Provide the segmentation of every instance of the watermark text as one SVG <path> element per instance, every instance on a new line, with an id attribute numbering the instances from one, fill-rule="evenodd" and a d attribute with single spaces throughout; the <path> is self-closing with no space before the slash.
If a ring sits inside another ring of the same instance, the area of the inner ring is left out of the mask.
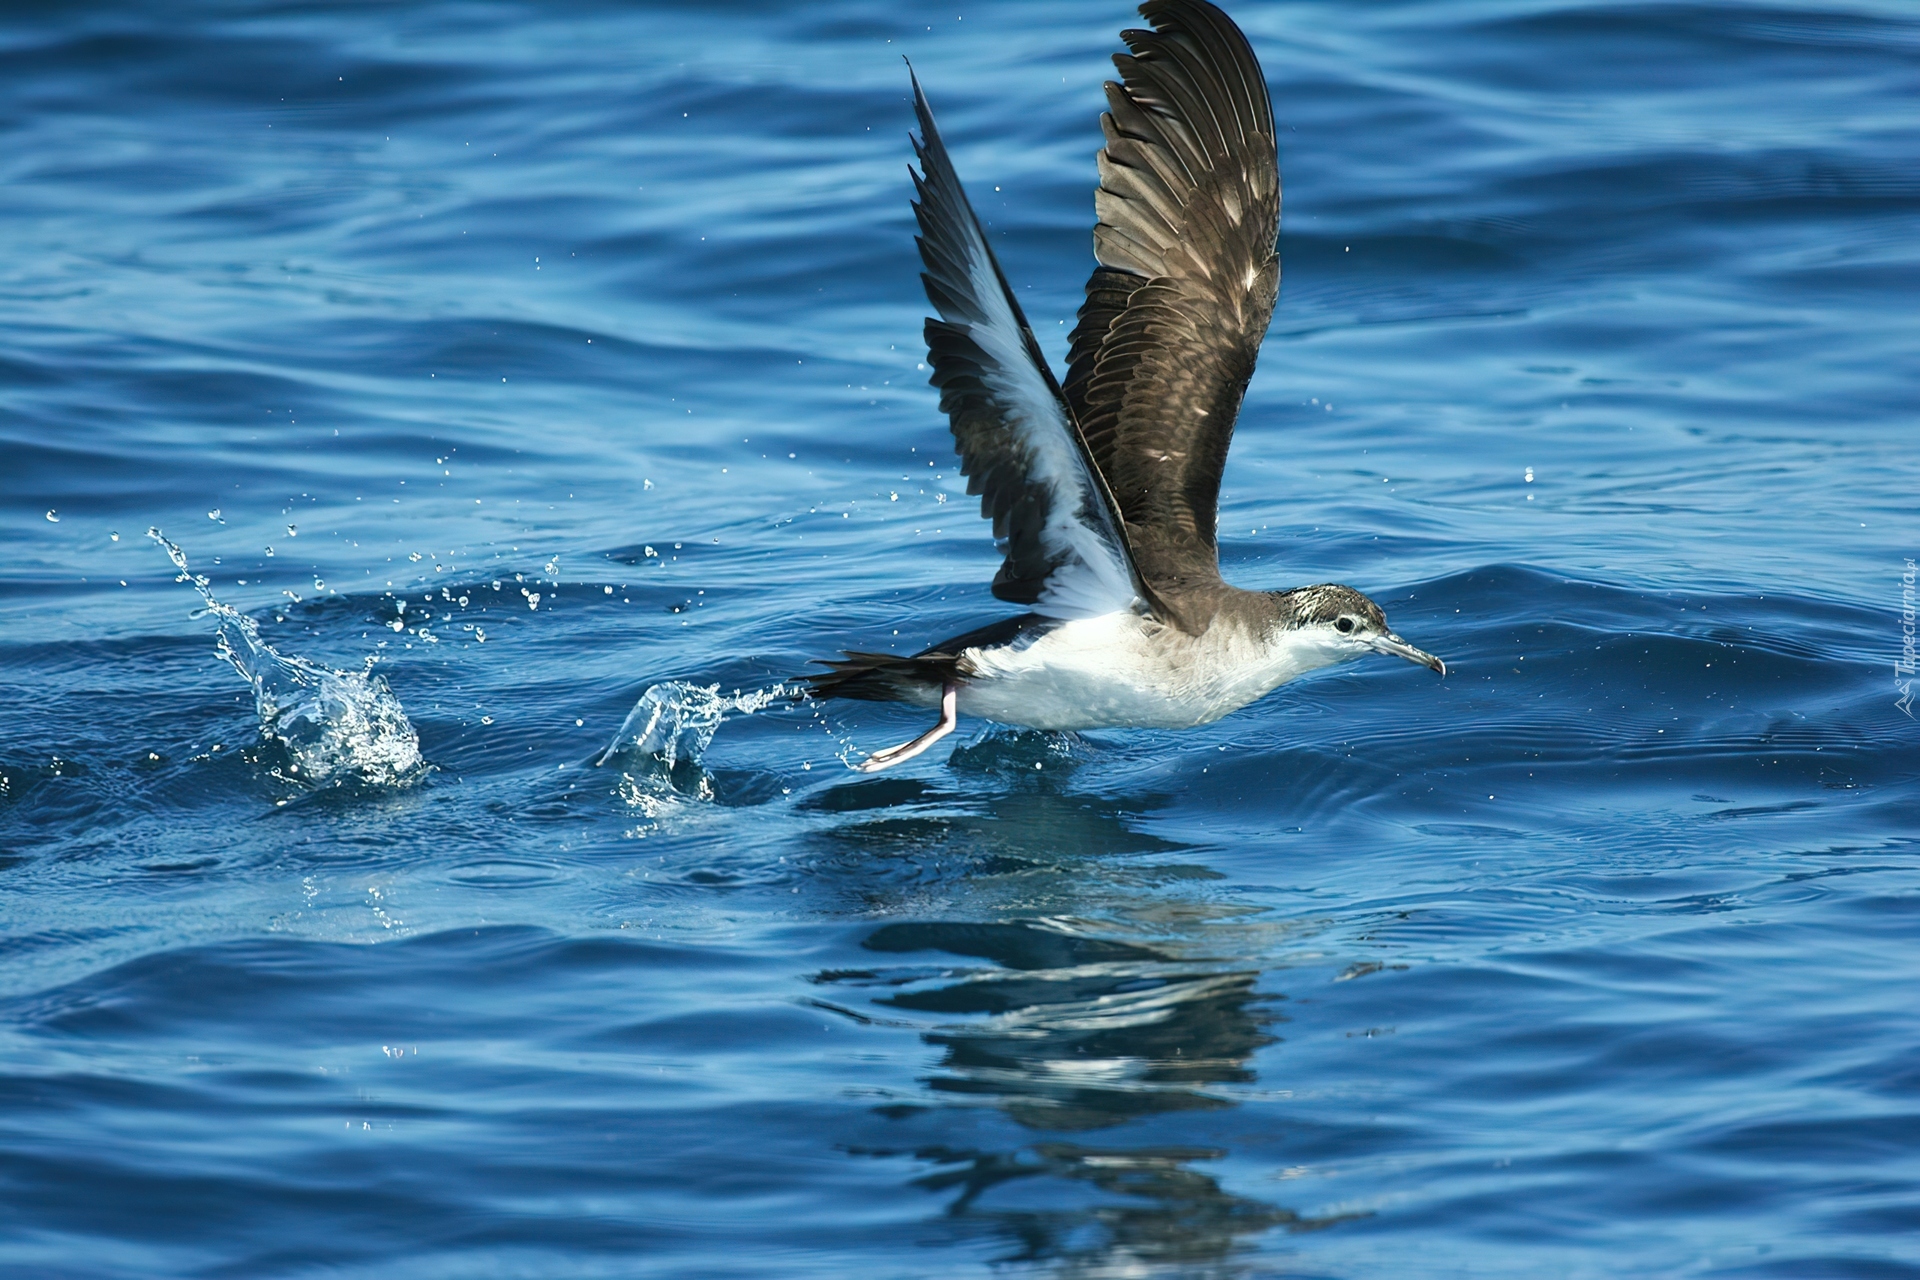
<path id="1" fill-rule="evenodd" d="M 1914 687 L 1916 671 L 1916 561 L 1907 557 L 1901 580 L 1901 606 L 1899 615 L 1901 627 L 1901 643 L 1899 653 L 1894 663 L 1895 686 L 1899 696 L 1894 705 L 1910 718 L 1914 718 Z"/>

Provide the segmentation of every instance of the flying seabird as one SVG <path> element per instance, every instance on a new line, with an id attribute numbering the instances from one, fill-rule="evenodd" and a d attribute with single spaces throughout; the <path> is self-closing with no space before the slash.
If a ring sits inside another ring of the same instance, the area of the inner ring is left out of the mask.
<path id="1" fill-rule="evenodd" d="M 1445 663 L 1395 635 L 1374 601 L 1348 586 L 1324 584 L 1279 591 L 1244 591 L 1221 579 L 1216 544 L 1219 487 L 1233 427 L 1278 295 L 1280 190 L 1275 128 L 1264 76 L 1243 33 L 1206 0 L 1149 0 L 1138 10 L 1154 29 L 1122 31 L 1129 52 L 1114 55 L 1121 82 L 1107 82 L 1092 272 L 1072 335 L 1065 383 L 1056 380 L 961 186 L 916 75 L 915 208 L 926 293 L 937 315 L 924 325 L 929 364 L 967 477 L 1004 557 L 991 592 L 1030 610 L 906 656 L 851 651 L 809 679 L 814 696 L 899 701 L 940 710 L 940 720 L 920 737 L 870 756 L 855 767 L 874 772 L 916 757 L 954 729 L 959 713 L 1042 730 L 1195 726 L 1216 720 L 1304 673 L 1369 653 L 1393 654 L 1445 674 Z"/>

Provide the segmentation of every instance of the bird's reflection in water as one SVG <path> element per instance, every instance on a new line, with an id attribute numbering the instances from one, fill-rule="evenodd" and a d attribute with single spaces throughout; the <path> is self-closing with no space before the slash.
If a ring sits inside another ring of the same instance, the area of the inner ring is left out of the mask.
<path id="1" fill-rule="evenodd" d="M 1110 1126 L 1147 1113 L 1226 1107 L 1232 1104 L 1204 1091 L 1208 1084 L 1251 1082 L 1247 1059 L 1272 1038 L 1262 1030 L 1271 1015 L 1256 1007 L 1255 973 L 1173 961 L 1149 946 L 1068 932 L 1039 923 L 986 924 L 936 923 L 889 924 L 866 938 L 865 947 L 881 953 L 937 951 L 992 960 L 1001 966 L 954 981 L 902 990 L 878 1001 L 897 1008 L 941 1015 L 980 1015 L 979 1021 L 946 1025 L 925 1033 L 927 1041 L 944 1047 L 943 1073 L 929 1082 L 935 1091 L 994 1098 L 1024 1124 L 1055 1130 L 1086 1130 Z"/>
<path id="2" fill-rule="evenodd" d="M 1032 1141 L 998 1150 L 935 1142 L 873 1154 L 910 1155 L 931 1168 L 916 1183 L 952 1195 L 947 1214 L 961 1230 L 983 1227 L 1014 1246 L 1006 1261 L 1043 1265 L 1073 1276 L 1161 1274 L 1224 1276 L 1243 1274 L 1251 1238 L 1277 1229 L 1301 1232 L 1333 1224 L 1230 1191 L 1205 1166 L 1230 1154 L 1214 1142 L 1165 1144 L 1182 1136 L 1172 1115 L 1227 1111 L 1238 1104 L 1229 1091 L 1253 1083 L 1255 1051 L 1275 1041 L 1276 997 L 1258 991 L 1259 959 L 1275 939 L 1231 907 L 1191 891 L 1217 878 L 1205 868 L 1169 859 L 1181 847 L 1137 828 L 1156 798 L 1073 795 L 1058 779 L 955 802 L 919 784 L 881 793 L 851 788 L 820 808 L 863 818 L 826 836 L 837 849 L 828 855 L 864 908 L 901 910 L 936 886 L 945 919 L 887 923 L 864 938 L 873 966 L 819 974 L 818 983 L 864 990 L 871 1005 L 917 1022 L 942 1055 L 921 1100 L 900 1099 L 888 1112 L 938 1124 L 928 1102 L 991 1104 L 1035 1134 Z M 1152 1125 L 1160 1144 L 1117 1142 L 1126 1126 Z"/>
<path id="3" fill-rule="evenodd" d="M 915 1154 L 944 1166 L 916 1181 L 930 1190 L 960 1189 L 948 1212 L 955 1216 L 979 1212 L 974 1203 L 983 1196 L 1024 1179 L 1053 1178 L 1081 1191 L 1081 1195 L 1036 1195 L 1033 1205 L 1017 1194 L 1006 1196 L 987 1216 L 1020 1247 L 1006 1262 L 1051 1263 L 1065 1276 L 1130 1276 L 1175 1274 L 1185 1277 L 1230 1277 L 1246 1273 L 1235 1256 L 1244 1240 L 1273 1229 L 1305 1230 L 1331 1225 L 1334 1219 L 1308 1220 L 1283 1208 L 1225 1191 L 1217 1181 L 1192 1165 L 1225 1156 L 1224 1150 L 1203 1148 L 1105 1149 L 1066 1143 L 1038 1143 L 1008 1154 L 923 1149 Z"/>

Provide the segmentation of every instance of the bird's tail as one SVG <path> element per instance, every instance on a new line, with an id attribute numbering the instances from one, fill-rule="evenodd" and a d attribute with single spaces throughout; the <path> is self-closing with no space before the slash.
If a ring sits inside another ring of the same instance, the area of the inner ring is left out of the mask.
<path id="1" fill-rule="evenodd" d="M 824 673 L 811 673 L 798 677 L 807 682 L 809 695 L 818 698 L 840 697 L 874 701 L 926 702 L 930 696 L 936 703 L 943 686 L 953 678 L 954 658 L 948 654 L 905 655 L 847 651 L 843 660 L 814 660 L 831 669 Z"/>

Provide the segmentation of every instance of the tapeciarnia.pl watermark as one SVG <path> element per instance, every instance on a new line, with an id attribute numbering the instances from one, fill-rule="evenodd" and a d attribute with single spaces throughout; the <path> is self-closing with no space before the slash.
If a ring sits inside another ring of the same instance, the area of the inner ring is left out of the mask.
<path id="1" fill-rule="evenodd" d="M 1904 572 L 1901 576 L 1901 648 L 1894 664 L 1895 686 L 1900 695 L 1894 705 L 1910 718 L 1914 718 L 1914 687 L 1916 671 L 1916 561 L 1907 557 Z"/>

